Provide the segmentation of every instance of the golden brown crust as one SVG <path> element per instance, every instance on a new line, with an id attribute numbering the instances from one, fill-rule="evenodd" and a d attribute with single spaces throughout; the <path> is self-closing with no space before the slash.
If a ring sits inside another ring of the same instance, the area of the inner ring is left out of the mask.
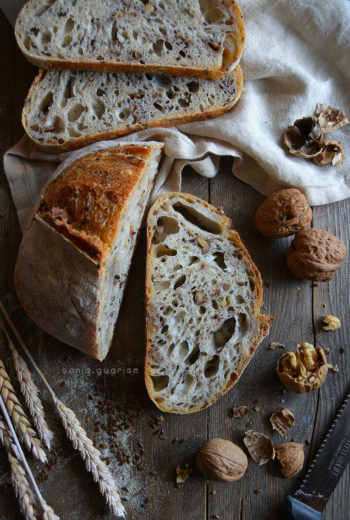
<path id="1" fill-rule="evenodd" d="M 120 223 L 120 216 L 126 201 L 142 175 L 144 168 L 152 153 L 152 148 L 139 145 L 128 145 L 109 148 L 85 155 L 71 163 L 63 172 L 50 182 L 41 198 L 39 209 L 37 214 L 58 231 L 68 238 L 95 261 L 101 262 L 104 256 L 113 242 Z"/>
<path id="2" fill-rule="evenodd" d="M 26 106 L 29 105 L 31 96 L 37 85 L 43 78 L 46 74 L 46 70 L 41 69 L 31 85 L 22 113 L 22 125 L 27 134 L 34 143 L 43 150 L 50 152 L 61 151 L 70 151 L 78 149 L 98 141 L 113 139 L 132 133 L 149 128 L 158 127 L 170 127 L 191 122 L 215 118 L 227 112 L 236 104 L 240 97 L 243 87 L 243 74 L 239 64 L 235 70 L 237 90 L 232 101 L 226 105 L 222 107 L 204 112 L 198 113 L 193 113 L 172 118 L 165 118 L 156 120 L 149 124 L 138 123 L 122 129 L 84 136 L 79 137 L 61 144 L 59 142 L 51 144 L 44 144 L 37 140 L 32 139 L 28 127 L 26 112 Z"/>
<path id="3" fill-rule="evenodd" d="M 224 52 L 224 58 L 223 62 L 228 64 L 222 68 L 209 70 L 200 68 L 171 66 L 164 65 L 132 63 L 114 62 L 104 63 L 99 61 L 89 62 L 82 57 L 77 61 L 71 61 L 67 62 L 61 59 L 51 59 L 35 56 L 29 52 L 24 46 L 19 34 L 18 24 L 16 22 L 15 31 L 15 35 L 19 48 L 29 62 L 44 69 L 73 70 L 103 72 L 118 72 L 146 73 L 167 74 L 171 76 L 192 77 L 216 80 L 225 76 L 234 69 L 239 62 L 243 52 L 245 44 L 245 25 L 243 15 L 237 3 L 233 0 L 226 0 L 227 7 L 232 9 L 232 15 L 237 24 L 237 31 L 233 34 L 235 42 L 235 52 L 230 54 L 226 50 L 226 57 Z M 29 9 L 29 1 L 22 9 L 21 14 Z"/>
<path id="4" fill-rule="evenodd" d="M 260 308 L 263 302 L 262 297 L 263 292 L 260 272 L 252 260 L 238 233 L 232 229 L 232 223 L 231 219 L 223 215 L 221 211 L 210 204 L 190 194 L 173 192 L 160 196 L 149 211 L 147 222 L 147 250 L 146 271 L 145 294 L 145 307 L 147 312 L 150 307 L 149 302 L 152 295 L 152 281 L 153 259 L 150 253 L 152 242 L 153 232 L 150 226 L 153 213 L 165 200 L 179 195 L 189 202 L 197 201 L 220 216 L 222 226 L 230 234 L 230 239 L 242 249 L 242 254 L 256 281 L 257 297 L 254 312 L 258 316 L 260 323 L 260 332 L 256 341 L 251 347 L 249 355 L 246 357 L 239 371 L 231 375 L 231 379 L 227 385 L 219 392 L 203 405 L 182 411 L 164 406 L 155 397 L 150 375 L 149 353 L 148 348 L 151 343 L 152 325 L 150 318 L 146 314 L 146 344 L 145 367 L 145 383 L 149 396 L 159 409 L 165 412 L 183 414 L 192 413 L 204 409 L 212 404 L 234 386 L 252 357 L 257 347 L 263 338 L 267 335 L 272 324 L 275 320 L 275 317 L 267 315 L 260 315 Z"/>

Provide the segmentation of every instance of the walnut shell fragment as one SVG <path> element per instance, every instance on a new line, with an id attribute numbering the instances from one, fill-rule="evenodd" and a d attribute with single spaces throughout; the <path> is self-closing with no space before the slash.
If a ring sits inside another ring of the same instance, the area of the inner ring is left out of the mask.
<path id="1" fill-rule="evenodd" d="M 339 238 L 324 230 L 312 228 L 300 231 L 296 234 L 291 245 L 287 251 L 287 264 L 290 270 L 298 277 L 320 282 L 331 280 L 347 254 L 347 250 L 345 245 Z"/>
<path id="2" fill-rule="evenodd" d="M 342 111 L 331 106 L 329 106 L 325 109 L 323 109 L 323 104 L 318 103 L 316 109 L 316 114 L 319 125 L 323 133 L 331 132 L 336 130 L 348 124 L 349 124 L 349 119 Z"/>
<path id="3" fill-rule="evenodd" d="M 323 166 L 332 164 L 333 166 L 337 167 L 341 166 L 344 162 L 344 150 L 342 146 L 339 142 L 335 141 L 325 140 L 323 149 L 315 156 L 313 157 L 314 161 L 317 165 Z"/>
<path id="4" fill-rule="evenodd" d="M 281 471 L 283 476 L 288 479 L 295 476 L 302 470 L 304 462 L 304 451 L 303 444 L 294 442 L 288 442 L 275 446 L 276 455 L 281 465 Z"/>
<path id="5" fill-rule="evenodd" d="M 233 406 L 232 411 L 232 418 L 243 418 L 247 415 L 249 411 L 249 407 L 247 406 Z"/>
<path id="6" fill-rule="evenodd" d="M 282 383 L 289 389 L 297 393 L 306 393 L 317 389 L 323 384 L 328 372 L 328 366 L 326 357 L 321 346 L 314 348 L 310 343 L 303 343 L 297 346 L 296 352 L 290 351 L 284 354 L 277 363 L 277 374 Z"/>
<path id="7" fill-rule="evenodd" d="M 177 467 L 176 468 L 176 483 L 177 485 L 181 485 L 185 483 L 188 479 L 193 470 L 192 469 L 188 467 L 182 468 L 179 466 Z"/>
<path id="8" fill-rule="evenodd" d="M 295 121 L 293 126 L 289 126 L 284 135 L 284 143 L 288 149 L 289 153 L 296 156 L 302 157 L 307 159 L 312 158 L 319 154 L 323 149 L 323 144 L 320 142 L 321 132 L 316 119 L 312 117 L 308 117 Z"/>
<path id="9" fill-rule="evenodd" d="M 199 469 L 207 478 L 211 479 L 227 481 L 235 481 L 241 479 L 248 467 L 248 459 L 243 450 L 230 441 L 222 439 L 216 438 L 207 442 L 198 454 L 196 462 Z"/>
<path id="10" fill-rule="evenodd" d="M 277 431 L 280 435 L 285 436 L 287 430 L 291 428 L 295 423 L 295 418 L 293 414 L 289 409 L 286 408 L 282 410 L 276 411 L 271 415 L 270 420 L 273 429 Z"/>
<path id="11" fill-rule="evenodd" d="M 328 106 L 324 111 L 322 103 L 317 103 L 315 116 L 309 116 L 296 120 L 293 125 L 288 127 L 287 131 L 284 134 L 284 143 L 288 150 L 293 155 L 308 159 L 313 159 L 315 163 L 320 166 L 331 165 L 338 167 L 342 165 L 344 161 L 344 151 L 342 145 L 336 141 L 327 140 L 324 136 L 325 133 L 336 130 L 349 123 L 349 120 L 342 111 L 333 107 Z"/>
<path id="12" fill-rule="evenodd" d="M 275 451 L 271 440 L 265 435 L 261 433 L 257 432 L 253 430 L 247 430 L 244 435 L 243 441 L 252 458 L 258 465 L 262 465 L 275 458 Z"/>
<path id="13" fill-rule="evenodd" d="M 256 227 L 265 237 L 275 239 L 285 237 L 296 233 L 302 230 L 308 226 L 312 219 L 312 211 L 304 194 L 299 190 L 295 188 L 287 188 L 272 193 L 257 209 L 255 216 Z"/>

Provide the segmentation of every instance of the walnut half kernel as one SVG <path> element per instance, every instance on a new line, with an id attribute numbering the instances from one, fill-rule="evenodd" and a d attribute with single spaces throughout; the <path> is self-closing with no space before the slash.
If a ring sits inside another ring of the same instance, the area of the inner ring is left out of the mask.
<path id="1" fill-rule="evenodd" d="M 341 323 L 338 317 L 331 315 L 326 315 L 323 319 L 324 324 L 322 328 L 327 331 L 332 331 L 341 328 Z"/>
<path id="2" fill-rule="evenodd" d="M 303 343 L 297 346 L 297 350 L 288 352 L 281 357 L 277 365 L 277 374 L 283 384 L 289 389 L 297 393 L 306 393 L 317 389 L 323 384 L 328 372 L 328 366 L 326 357 L 321 346 L 315 347 L 308 343 Z"/>

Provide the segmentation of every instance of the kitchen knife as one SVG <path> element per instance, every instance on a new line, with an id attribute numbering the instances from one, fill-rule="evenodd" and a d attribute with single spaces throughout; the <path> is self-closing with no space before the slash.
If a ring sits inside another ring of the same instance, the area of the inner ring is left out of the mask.
<path id="1" fill-rule="evenodd" d="M 321 520 L 323 511 L 347 464 L 350 459 L 350 392 L 346 398 L 321 446 L 318 451 L 299 489 L 291 496 L 287 497 L 285 509 L 288 513 L 291 520 Z"/>

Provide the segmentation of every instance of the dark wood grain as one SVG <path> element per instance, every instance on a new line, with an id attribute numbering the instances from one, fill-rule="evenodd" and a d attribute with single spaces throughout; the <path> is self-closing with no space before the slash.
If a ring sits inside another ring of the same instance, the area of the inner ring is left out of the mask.
<path id="1" fill-rule="evenodd" d="M 73 409 L 109 464 L 119 484 L 130 520 L 207 520 L 218 517 L 222 520 L 283 520 L 282 504 L 286 495 L 296 489 L 305 471 L 297 478 L 287 481 L 281 475 L 276 461 L 259 467 L 250 459 L 246 476 L 236 483 L 207 482 L 196 469 L 195 456 L 208 439 L 219 437 L 232 440 L 242 447 L 242 437 L 248 428 L 267 433 L 276 444 L 284 440 L 270 427 L 269 418 L 273 411 L 286 407 L 293 411 L 297 423 L 286 436 L 286 440 L 311 441 L 311 447 L 305 444 L 306 459 L 311 460 L 349 387 L 349 264 L 347 260 L 332 282 L 313 287 L 311 282 L 295 279 L 286 267 L 285 253 L 291 239 L 272 241 L 264 239 L 254 228 L 254 212 L 264 198 L 250 187 L 232 177 L 232 161 L 224 158 L 217 177 L 210 181 L 201 177 L 188 167 L 184 172 L 182 189 L 224 208 L 261 271 L 264 282 L 264 312 L 277 316 L 270 335 L 263 341 L 237 385 L 209 409 L 187 416 L 160 413 L 148 398 L 143 381 L 145 233 L 143 228 L 135 253 L 110 355 L 103 363 L 92 360 L 41 332 L 28 318 L 17 301 L 13 285 L 13 270 L 21 236 L 14 208 L 2 167 L 0 179 L 0 294 L 38 363 L 47 376 L 58 396 Z M 49 455 L 49 466 L 42 466 L 28 457 L 44 496 L 63 520 L 96 520 L 112 518 L 83 463 L 65 436 L 47 393 L 44 389 L 42 396 L 50 425 L 55 432 L 54 452 Z M 25 61 L 16 48 L 10 25 L 0 11 L 0 37 L 2 50 L 0 100 L 0 145 L 2 153 L 22 136 L 20 114 L 27 90 L 36 70 Z M 330 373 L 320 391 L 304 397 L 285 390 L 275 374 L 275 365 L 282 352 L 267 349 L 271 341 L 280 341 L 290 349 L 303 340 L 330 348 L 329 362 L 339 364 L 340 373 Z M 348 243 L 349 202 L 345 201 L 315 209 L 313 226 L 330 230 Z M 5 452 L 0 448 L 0 520 L 18 520 L 22 518 L 11 486 Z M 344 520 L 349 506 L 349 470 L 343 477 L 326 509 L 325 520 Z M 339 316 L 343 327 L 337 332 L 324 332 L 320 326 L 321 319 L 327 312 Z M 175 468 L 187 464 L 194 470 L 182 488 L 175 488 Z M 246 418 L 233 420 L 228 416 L 233 404 L 247 405 L 251 408 Z M 0 334 L 0 355 L 13 373 L 5 341 Z"/>

